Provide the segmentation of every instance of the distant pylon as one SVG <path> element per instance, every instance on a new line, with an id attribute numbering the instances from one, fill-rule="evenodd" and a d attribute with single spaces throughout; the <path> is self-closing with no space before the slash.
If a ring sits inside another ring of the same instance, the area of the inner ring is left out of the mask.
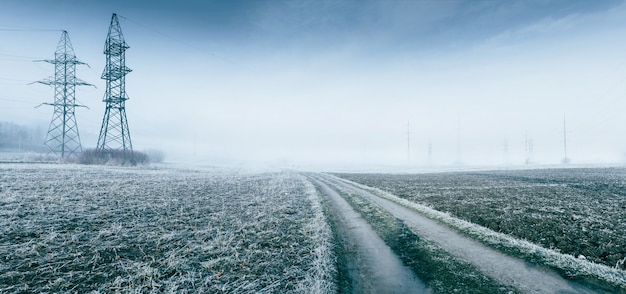
<path id="1" fill-rule="evenodd" d="M 461 165 L 463 164 L 462 157 L 461 135 L 460 119 L 460 117 L 457 121 L 457 159 L 455 163 L 457 165 Z"/>
<path id="2" fill-rule="evenodd" d="M 564 114 L 563 123 L 563 135 L 564 153 L 564 159 L 563 157 L 562 162 L 563 164 L 567 164 L 571 161 L 570 160 L 567 154 L 567 138 L 566 123 L 566 119 Z"/>
<path id="3" fill-rule="evenodd" d="M 428 165 L 432 165 L 432 141 L 429 141 L 428 144 Z"/>
<path id="4" fill-rule="evenodd" d="M 503 144 L 504 150 L 504 163 L 505 165 L 509 165 L 510 162 L 509 157 L 509 147 L 508 140 L 506 137 L 504 140 L 504 146 Z"/>
<path id="5" fill-rule="evenodd" d="M 103 150 L 120 150 L 132 152 L 132 144 L 125 109 L 125 101 L 129 99 L 125 90 L 125 76 L 132 70 L 125 66 L 125 51 L 129 48 L 124 39 L 118 20 L 117 15 L 113 13 L 105 45 L 104 52 L 106 56 L 106 65 L 101 77 L 102 79 L 106 80 L 106 90 L 103 100 L 106 104 L 105 112 L 96 149 Z"/>
<path id="6" fill-rule="evenodd" d="M 528 136 L 528 133 L 526 133 L 525 136 L 525 154 L 526 152 L 525 164 L 532 164 L 534 159 L 534 142 L 532 138 Z"/>
<path id="7" fill-rule="evenodd" d="M 43 145 L 52 153 L 63 158 L 69 157 L 82 152 L 82 148 L 78 129 L 75 116 L 75 108 L 85 106 L 76 104 L 75 93 L 75 86 L 92 85 L 77 78 L 75 74 L 76 66 L 85 64 L 77 59 L 68 35 L 67 31 L 63 31 L 56 50 L 54 60 L 38 60 L 45 62 L 50 63 L 55 65 L 55 76 L 36 82 L 54 87 L 54 103 L 44 103 L 42 104 L 54 106 L 54 111 L 47 135 Z"/>
<path id="8" fill-rule="evenodd" d="M 410 163 L 410 150 L 411 134 L 410 125 L 410 121 L 407 121 L 407 133 L 406 131 L 407 137 L 407 163 L 411 164 Z"/>

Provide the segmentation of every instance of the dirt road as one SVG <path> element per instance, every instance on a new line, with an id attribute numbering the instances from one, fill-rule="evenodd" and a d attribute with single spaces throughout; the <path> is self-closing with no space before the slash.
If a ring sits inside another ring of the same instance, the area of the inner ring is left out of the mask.
<path id="1" fill-rule="evenodd" d="M 427 282 L 420 282 L 410 269 L 402 265 L 402 261 L 398 257 L 398 252 L 393 252 L 378 236 L 369 223 L 356 212 L 344 198 L 349 195 L 371 202 L 401 221 L 420 237 L 438 246 L 454 258 L 471 264 L 479 272 L 495 282 L 523 293 L 596 293 L 600 291 L 565 279 L 550 269 L 530 264 L 522 260 L 504 254 L 486 246 L 412 210 L 389 200 L 379 197 L 331 176 L 320 174 L 309 175 L 309 177 L 327 201 L 340 239 L 353 254 L 346 254 L 349 278 L 355 292 L 371 292 L 398 293 L 426 293 L 430 287 Z M 464 289 L 468 293 L 473 289 Z"/>
<path id="2" fill-rule="evenodd" d="M 335 228 L 343 245 L 345 261 L 342 285 L 339 286 L 344 290 L 355 293 L 428 293 L 425 286 L 411 270 L 402 264 L 402 262 L 359 214 L 351 208 L 349 204 L 338 194 L 324 183 L 313 179 L 313 183 L 320 189 L 328 203 L 329 209 Z"/>

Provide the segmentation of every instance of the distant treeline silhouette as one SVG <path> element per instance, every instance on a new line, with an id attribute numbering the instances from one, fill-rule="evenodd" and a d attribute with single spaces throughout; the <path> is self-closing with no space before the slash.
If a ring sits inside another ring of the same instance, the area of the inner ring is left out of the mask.
<path id="1" fill-rule="evenodd" d="M 38 152 L 42 151 L 42 145 L 45 138 L 45 133 L 43 129 L 35 127 L 28 127 L 9 122 L 0 122 L 0 151 L 11 152 L 26 152 L 24 151 Z"/>

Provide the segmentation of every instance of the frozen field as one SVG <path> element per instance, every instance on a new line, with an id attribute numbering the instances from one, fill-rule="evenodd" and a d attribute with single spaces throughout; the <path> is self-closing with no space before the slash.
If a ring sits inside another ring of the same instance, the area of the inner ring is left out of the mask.
<path id="1" fill-rule="evenodd" d="M 435 209 L 479 225 L 570 255 L 620 269 L 625 269 L 626 249 L 626 236 L 623 231 L 626 226 L 626 168 L 588 168 L 586 169 L 558 169 L 420 174 L 340 174 L 340 176 L 372 187 L 376 187 L 408 200 L 429 206 Z"/>
<path id="2" fill-rule="evenodd" d="M 519 279 L 520 272 L 538 271 L 545 285 L 577 293 L 614 292 L 626 293 L 626 277 L 623 263 L 626 245 L 623 234 L 626 206 L 624 184 L 626 169 L 577 169 L 446 173 L 413 175 L 345 174 L 340 176 L 371 186 L 363 186 L 321 174 L 216 168 L 190 169 L 169 167 L 143 168 L 18 163 L 0 163 L 0 293 L 62 292 L 91 293 L 105 292 L 248 293 L 305 293 L 372 292 L 385 285 L 429 293 L 524 293 L 543 288 L 537 279 Z M 462 234 L 453 248 L 432 233 Z M 404 271 L 407 279 L 377 274 L 382 267 Z M 498 269 L 504 258 L 487 258 L 504 254 L 520 261 L 508 268 Z M 382 250 L 392 257 L 375 261 Z M 481 251 L 477 259 L 467 258 Z M 400 198 L 373 187 L 379 188 L 404 198 Z M 378 244 L 371 243 L 377 234 Z M 540 244 L 542 248 L 521 239 Z M 550 278 L 543 271 L 554 273 Z"/>
<path id="3" fill-rule="evenodd" d="M 332 255 L 329 243 L 331 235 L 316 193 L 311 184 L 295 173 L 246 173 L 224 170 L 143 169 L 62 165 L 0 164 L 0 293 L 45 292 L 179 292 L 286 292 L 317 293 L 334 292 Z"/>

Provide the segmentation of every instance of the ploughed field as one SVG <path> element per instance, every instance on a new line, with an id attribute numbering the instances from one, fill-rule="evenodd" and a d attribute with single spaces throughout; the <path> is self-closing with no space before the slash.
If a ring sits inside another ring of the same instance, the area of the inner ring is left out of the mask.
<path id="1" fill-rule="evenodd" d="M 246 173 L 233 170 L 201 170 L 128 168 L 58 165 L 0 164 L 0 293 L 75 292 L 202 292 L 206 293 L 235 292 L 333 292 L 335 287 L 330 242 L 332 235 L 314 187 L 298 174 L 281 172 Z"/>
<path id="2" fill-rule="evenodd" d="M 426 174 L 336 174 L 337 176 L 386 191 L 405 199 L 425 205 L 487 228 L 538 244 L 544 247 L 619 269 L 626 269 L 626 235 L 623 230 L 626 226 L 626 168 L 567 168 L 562 169 L 513 170 L 495 171 L 434 173 Z"/>

